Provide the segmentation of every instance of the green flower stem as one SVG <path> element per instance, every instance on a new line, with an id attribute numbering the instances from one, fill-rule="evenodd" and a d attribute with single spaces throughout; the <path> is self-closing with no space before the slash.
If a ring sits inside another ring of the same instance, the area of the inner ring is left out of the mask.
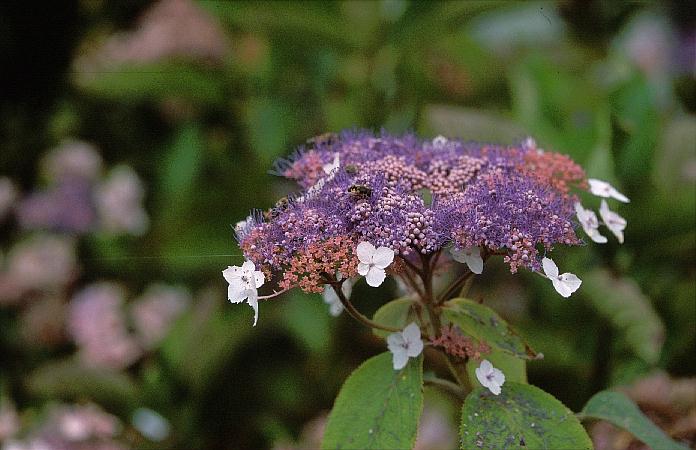
<path id="1" fill-rule="evenodd" d="M 466 397 L 466 393 L 459 385 L 448 380 L 443 379 L 433 376 L 426 375 L 424 378 L 424 383 L 427 385 L 431 385 L 439 388 L 457 396 L 460 400 L 464 400 Z"/>
<path id="2" fill-rule="evenodd" d="M 399 332 L 401 329 L 377 323 L 371 320 L 358 311 L 345 296 L 342 291 L 340 282 L 332 282 L 331 285 L 346 310 L 353 318 L 369 327 L 391 332 Z"/>
<path id="3" fill-rule="evenodd" d="M 438 305 L 442 304 L 452 296 L 460 287 L 463 284 L 473 276 L 473 272 L 467 270 L 453 282 L 450 285 L 447 289 L 439 298 L 437 302 Z"/>

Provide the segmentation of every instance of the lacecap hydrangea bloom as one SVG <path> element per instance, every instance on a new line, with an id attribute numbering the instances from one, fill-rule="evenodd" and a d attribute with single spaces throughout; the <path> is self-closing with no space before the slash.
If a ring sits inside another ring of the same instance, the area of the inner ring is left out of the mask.
<path id="1" fill-rule="evenodd" d="M 501 256 L 514 274 L 522 267 L 548 277 L 541 262 L 557 245 L 576 246 L 585 242 L 578 230 L 584 230 L 591 241 L 607 242 L 597 229 L 603 224 L 622 241 L 626 221 L 603 204 L 599 220 L 595 213 L 583 207 L 577 193 L 584 191 L 625 202 L 627 198 L 608 183 L 586 178 L 584 170 L 568 156 L 540 149 L 531 137 L 513 146 L 470 143 L 448 138 L 422 139 L 413 134 L 395 135 L 354 130 L 317 137 L 291 157 L 276 164 L 275 173 L 298 183 L 298 191 L 280 200 L 268 211 L 255 211 L 235 227 L 238 241 L 246 259 L 279 289 L 258 299 L 268 298 L 295 287 L 307 292 L 321 293 L 327 288 L 335 289 L 337 296 L 345 298 L 339 289 L 344 281 L 364 275 L 369 286 L 379 286 L 387 276 L 395 276 L 418 292 L 420 286 L 413 279 L 410 269 L 425 270 L 425 261 L 433 271 L 448 258 L 440 258 L 441 253 L 467 265 L 471 273 L 482 273 L 485 261 L 492 256 Z M 553 286 L 566 297 L 580 286 L 574 275 L 572 286 L 553 277 Z"/>

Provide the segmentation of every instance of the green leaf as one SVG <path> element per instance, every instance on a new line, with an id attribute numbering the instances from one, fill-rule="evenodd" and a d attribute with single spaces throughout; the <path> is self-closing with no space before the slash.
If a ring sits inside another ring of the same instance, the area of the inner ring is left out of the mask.
<path id="1" fill-rule="evenodd" d="M 48 399 L 54 400 L 58 399 L 73 400 L 88 398 L 110 407 L 123 413 L 129 412 L 137 405 L 138 397 L 138 387 L 130 376 L 123 373 L 107 369 L 87 367 L 72 358 L 48 363 L 33 371 L 25 381 L 27 389 L 33 394 Z"/>
<path id="2" fill-rule="evenodd" d="M 491 362 L 495 367 L 503 372 L 508 382 L 517 382 L 527 384 L 526 361 L 502 351 L 494 350 L 491 353 L 483 355 L 482 358 Z M 469 378 L 472 382 L 472 384 L 477 385 L 472 381 L 476 380 L 475 369 L 479 367 L 480 362 L 470 359 L 466 364 L 466 368 Z"/>
<path id="3" fill-rule="evenodd" d="M 212 74 L 209 69 L 199 68 L 191 64 L 176 62 L 164 62 L 148 64 L 128 64 L 111 71 L 89 72 L 78 74 L 77 84 L 85 90 L 98 96 L 121 101 L 131 101 L 160 100 L 172 97 L 185 99 L 200 104 L 219 104 L 225 101 L 224 88 L 220 79 Z"/>
<path id="4" fill-rule="evenodd" d="M 373 320 L 380 324 L 394 327 L 403 328 L 412 322 L 416 321 L 413 298 L 400 298 L 387 303 L 378 309 L 374 315 Z M 385 339 L 391 332 L 377 329 L 373 329 L 374 334 Z"/>
<path id="5" fill-rule="evenodd" d="M 523 359 L 531 359 L 536 356 L 535 352 L 521 339 L 497 313 L 488 307 L 470 300 L 461 298 L 457 298 L 446 302 L 443 306 L 444 315 L 450 322 L 457 326 L 465 333 L 493 347 Z"/>
<path id="6" fill-rule="evenodd" d="M 200 126 L 194 122 L 181 128 L 175 137 L 161 166 L 161 184 L 160 191 L 162 196 L 161 203 L 166 206 L 163 213 L 166 221 L 174 222 L 174 218 L 187 208 L 195 191 L 193 187 L 201 166 L 204 152 Z"/>
<path id="7" fill-rule="evenodd" d="M 322 445 L 322 449 L 379 449 L 412 448 L 415 441 L 418 423 L 423 408 L 423 356 L 410 360 L 406 367 L 399 371 L 393 370 L 392 353 L 385 352 L 366 361 L 352 373 L 343 386 L 339 394 L 329 417 Z"/>
<path id="8" fill-rule="evenodd" d="M 663 323 L 653 307 L 649 298 L 642 293 L 639 287 L 633 280 L 625 278 L 620 279 L 612 277 L 606 270 L 596 270 L 585 276 L 585 289 L 584 294 L 592 301 L 593 305 L 600 315 L 610 322 L 621 334 L 624 340 L 637 356 L 650 364 L 655 364 L 659 359 L 664 339 L 665 332 Z"/>
<path id="9" fill-rule="evenodd" d="M 326 304 L 314 295 L 305 294 L 295 291 L 289 299 L 281 306 L 281 314 L 284 319 L 283 323 L 292 334 L 314 354 L 326 354 L 330 349 L 331 333 L 330 316 L 327 311 Z"/>
<path id="10" fill-rule="evenodd" d="M 545 449 L 559 450 L 564 449 L 592 449 L 592 443 L 585 430 L 572 412 L 559 401 L 549 394 L 534 386 L 512 382 L 507 382 L 503 385 L 501 394 L 496 396 L 485 388 L 481 387 L 474 389 L 464 402 L 460 432 L 462 449 L 484 448 L 489 449 L 516 448 Z"/>
<path id="11" fill-rule="evenodd" d="M 426 131 L 451 137 L 455 137 L 486 142 L 512 143 L 520 139 L 520 137 L 529 134 L 523 127 L 511 120 L 497 113 L 470 108 L 464 108 L 455 106 L 434 104 L 426 106 L 423 113 L 423 127 Z"/>
<path id="12" fill-rule="evenodd" d="M 671 440 L 667 435 L 645 416 L 631 400 L 622 393 L 609 391 L 601 391 L 593 396 L 585 406 L 580 414 L 582 418 L 601 419 L 609 422 L 628 431 L 652 448 L 667 450 L 684 450 L 688 448 Z"/>

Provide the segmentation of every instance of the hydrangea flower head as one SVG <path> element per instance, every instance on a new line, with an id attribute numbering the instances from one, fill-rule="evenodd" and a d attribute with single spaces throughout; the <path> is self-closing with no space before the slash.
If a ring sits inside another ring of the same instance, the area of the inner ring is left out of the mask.
<path id="1" fill-rule="evenodd" d="M 580 246 L 583 242 L 575 231 L 581 226 L 594 241 L 606 240 L 597 230 L 599 222 L 595 213 L 582 207 L 576 192 L 584 190 L 623 201 L 628 199 L 606 183 L 587 179 L 582 168 L 565 155 L 540 149 L 531 137 L 511 146 L 470 143 L 439 136 L 432 140 L 420 138 L 413 134 L 396 135 L 359 130 L 349 130 L 312 139 L 291 157 L 276 164 L 275 173 L 297 182 L 297 191 L 280 200 L 267 211 L 256 211 L 234 227 L 244 255 L 269 280 L 274 279 L 283 291 L 297 286 L 306 292 L 323 293 L 326 285 L 336 282 L 335 273 L 347 278 L 364 275 L 369 286 L 378 286 L 390 275 L 400 276 L 406 268 L 447 248 L 453 249 L 453 258 L 466 264 L 475 275 L 481 273 L 485 258 L 501 255 L 513 273 L 522 268 L 542 272 L 542 257 L 560 245 Z M 604 209 L 599 211 L 604 223 L 616 234 L 621 231 L 621 220 Z"/>

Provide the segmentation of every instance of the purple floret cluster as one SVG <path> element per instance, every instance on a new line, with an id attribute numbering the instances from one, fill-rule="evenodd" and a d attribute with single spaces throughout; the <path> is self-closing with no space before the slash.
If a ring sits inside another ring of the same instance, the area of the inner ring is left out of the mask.
<path id="1" fill-rule="evenodd" d="M 513 272 L 522 267 L 539 270 L 540 253 L 558 244 L 575 245 L 582 243 L 575 233 L 573 188 L 585 189 L 587 185 L 583 170 L 567 156 L 540 150 L 530 138 L 512 147 L 472 143 L 440 137 L 428 141 L 413 134 L 395 135 L 353 130 L 319 136 L 289 159 L 276 164 L 276 173 L 297 182 L 301 191 L 280 201 L 268 211 L 255 213 L 237 226 L 237 235 L 246 257 L 270 276 L 275 273 L 282 274 L 281 286 L 287 288 L 298 284 L 305 290 L 318 291 L 322 286 L 306 279 L 321 280 L 317 275 L 341 271 L 343 276 L 353 276 L 346 261 L 355 259 L 355 247 L 362 241 L 390 248 L 403 260 L 436 253 L 448 245 L 457 248 L 480 247 L 485 254 L 502 254 Z M 396 264 L 389 270 L 398 271 L 400 266 Z"/>

